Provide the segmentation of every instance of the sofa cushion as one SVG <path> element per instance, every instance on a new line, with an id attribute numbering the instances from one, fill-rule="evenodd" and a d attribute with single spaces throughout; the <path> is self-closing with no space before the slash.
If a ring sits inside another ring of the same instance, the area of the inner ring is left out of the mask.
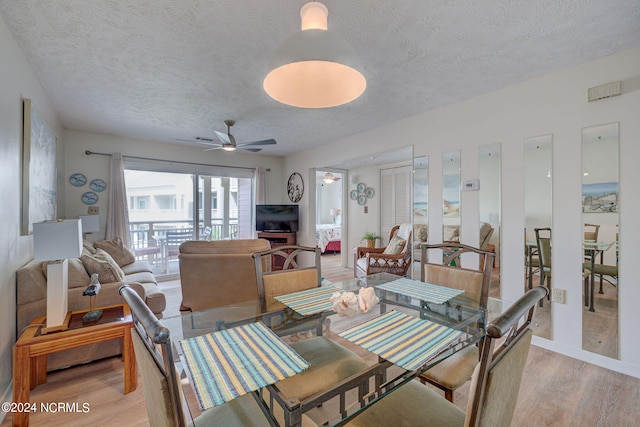
<path id="1" fill-rule="evenodd" d="M 150 283 L 157 284 L 155 276 L 152 272 L 146 271 L 142 271 L 134 273 L 125 275 L 123 281 L 128 282 Z"/>
<path id="2" fill-rule="evenodd" d="M 92 256 L 81 255 L 81 260 L 88 274 L 92 275 L 96 273 L 99 275 L 99 282 L 104 283 L 121 282 L 124 278 L 124 273 L 122 270 L 109 254 L 101 249 L 98 249 L 96 253 Z"/>
<path id="3" fill-rule="evenodd" d="M 131 250 L 124 245 L 121 238 L 117 236 L 110 240 L 105 240 L 94 243 L 95 248 L 104 250 L 106 252 L 113 258 L 119 267 L 121 267 L 135 262 L 135 257 Z"/>
<path id="4" fill-rule="evenodd" d="M 82 263 L 79 258 L 69 258 L 68 261 L 68 288 L 83 287 L 87 287 L 90 283 L 90 277 L 87 272 L 87 271 Z M 47 278 L 48 264 L 51 262 L 42 262 L 42 271 L 46 279 Z"/>
<path id="5" fill-rule="evenodd" d="M 125 277 L 136 273 L 144 272 L 148 272 L 152 273 L 153 271 L 148 261 L 141 260 L 121 267 L 121 268 L 125 275 Z"/>

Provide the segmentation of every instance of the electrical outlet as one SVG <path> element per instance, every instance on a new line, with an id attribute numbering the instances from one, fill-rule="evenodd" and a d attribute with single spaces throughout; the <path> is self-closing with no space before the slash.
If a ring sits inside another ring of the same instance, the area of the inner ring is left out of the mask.
<path id="1" fill-rule="evenodd" d="M 99 207 L 97 206 L 89 206 L 88 209 L 88 214 L 91 215 L 98 215 L 99 213 Z"/>
<path id="2" fill-rule="evenodd" d="M 553 288 L 552 301 L 562 304 L 565 304 L 566 294 L 566 290 L 564 289 L 557 288 Z"/>

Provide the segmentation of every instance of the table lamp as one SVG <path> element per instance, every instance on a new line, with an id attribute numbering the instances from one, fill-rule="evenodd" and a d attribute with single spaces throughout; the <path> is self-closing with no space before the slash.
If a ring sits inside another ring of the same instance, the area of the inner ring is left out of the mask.
<path id="1" fill-rule="evenodd" d="M 90 235 L 94 232 L 99 231 L 100 227 L 99 219 L 99 215 L 81 215 L 79 217 L 81 221 L 82 228 L 83 238 L 91 241 Z"/>
<path id="2" fill-rule="evenodd" d="M 46 323 L 42 333 L 64 330 L 68 328 L 68 258 L 75 258 L 80 256 L 82 252 L 82 232 L 80 219 L 71 219 L 69 220 L 47 221 L 33 224 L 34 252 L 34 260 L 39 261 L 51 261 L 47 267 L 47 304 Z"/>
<path id="3" fill-rule="evenodd" d="M 332 207 L 329 211 L 329 215 L 332 217 L 334 224 L 335 222 L 335 217 L 337 214 L 337 210 L 333 208 Z"/>

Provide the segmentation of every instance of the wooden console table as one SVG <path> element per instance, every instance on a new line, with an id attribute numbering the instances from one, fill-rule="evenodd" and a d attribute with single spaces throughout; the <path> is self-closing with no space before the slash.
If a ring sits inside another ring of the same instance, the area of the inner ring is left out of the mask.
<path id="1" fill-rule="evenodd" d="M 41 330 L 45 323 L 46 317 L 38 317 L 25 330 L 16 342 L 13 351 L 13 402 L 18 403 L 28 403 L 30 399 L 30 390 L 47 381 L 47 355 L 66 350 L 113 339 L 123 339 L 124 385 L 124 395 L 137 389 L 137 367 L 131 339 L 131 329 L 133 325 L 130 309 L 126 304 L 102 307 L 103 316 L 96 322 L 83 323 L 82 317 L 88 310 L 76 311 L 71 313 L 68 330 L 41 335 Z M 29 420 L 29 412 L 13 412 L 13 426 L 28 426 Z"/>

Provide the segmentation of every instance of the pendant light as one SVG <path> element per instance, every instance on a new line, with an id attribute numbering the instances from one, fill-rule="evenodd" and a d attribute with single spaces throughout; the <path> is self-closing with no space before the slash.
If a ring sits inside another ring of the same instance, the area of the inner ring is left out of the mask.
<path id="1" fill-rule="evenodd" d="M 303 108 L 326 108 L 346 104 L 358 98 L 366 89 L 366 80 L 361 71 L 362 67 L 354 50 L 341 36 L 327 30 L 328 8 L 319 2 L 310 2 L 303 6 L 300 13 L 302 20 L 301 31 L 294 33 L 282 42 L 273 54 L 269 63 L 269 72 L 263 82 L 263 86 L 268 95 L 280 102 L 291 106 Z"/>

